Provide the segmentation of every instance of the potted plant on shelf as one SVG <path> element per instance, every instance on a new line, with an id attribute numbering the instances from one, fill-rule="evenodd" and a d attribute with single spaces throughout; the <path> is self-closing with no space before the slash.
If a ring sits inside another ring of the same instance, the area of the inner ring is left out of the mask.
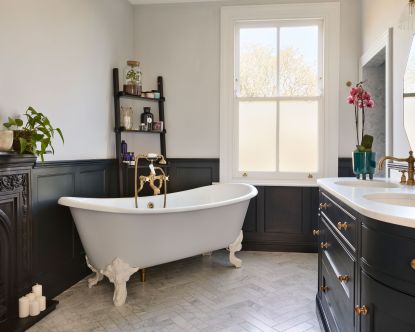
<path id="1" fill-rule="evenodd" d="M 8 122 L 2 124 L 8 129 L 13 129 L 14 133 L 13 142 L 13 149 L 20 154 L 24 154 L 26 153 L 40 156 L 41 160 L 44 161 L 44 156 L 47 152 L 47 148 L 50 148 L 52 153 L 54 154 L 54 148 L 52 144 L 52 140 L 56 131 L 64 143 L 64 138 L 60 128 L 53 128 L 48 118 L 43 114 L 37 111 L 33 108 L 29 106 L 24 115 L 27 121 L 25 125 L 23 120 L 19 118 L 8 118 Z"/>
<path id="2" fill-rule="evenodd" d="M 371 180 L 376 168 L 376 153 L 372 151 L 373 136 L 369 135 L 365 135 L 365 110 L 373 108 L 375 104 L 370 94 L 364 89 L 363 84 L 365 82 L 360 82 L 350 89 L 350 94 L 347 99 L 347 103 L 354 105 L 355 116 L 356 136 L 357 142 L 356 149 L 353 153 L 353 172 L 359 180 L 361 174 L 363 179 L 366 179 L 367 174 Z M 359 140 L 359 126 L 361 130 L 361 136 Z M 348 86 L 353 85 L 349 82 Z"/>

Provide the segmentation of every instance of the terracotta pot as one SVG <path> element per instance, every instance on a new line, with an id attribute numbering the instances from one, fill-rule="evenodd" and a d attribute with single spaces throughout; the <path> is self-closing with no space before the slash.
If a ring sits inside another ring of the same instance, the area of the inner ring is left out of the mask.
<path id="1" fill-rule="evenodd" d="M 14 150 L 19 153 L 20 153 L 20 147 L 21 149 L 19 138 L 24 138 L 28 141 L 30 141 L 32 138 L 32 133 L 28 131 L 20 130 L 16 130 L 15 132 L 14 130 L 13 146 L 13 150 Z M 34 154 L 33 147 L 29 145 L 28 145 L 23 153 L 25 153 Z"/>
<path id="2" fill-rule="evenodd" d="M 3 152 L 9 151 L 12 149 L 13 141 L 13 131 L 11 130 L 1 130 L 0 133 L 0 151 Z"/>

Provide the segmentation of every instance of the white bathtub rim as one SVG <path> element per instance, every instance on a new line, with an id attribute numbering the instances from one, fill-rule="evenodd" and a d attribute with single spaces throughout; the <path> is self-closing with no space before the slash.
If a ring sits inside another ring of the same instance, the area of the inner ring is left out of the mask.
<path id="1" fill-rule="evenodd" d="M 214 208 L 224 206 L 235 204 L 251 199 L 257 195 L 258 193 L 257 189 L 253 186 L 249 184 L 241 183 L 237 184 L 234 183 L 230 184 L 219 184 L 214 186 L 229 185 L 244 186 L 250 189 L 250 191 L 243 195 L 233 198 L 211 203 L 178 207 L 156 208 L 151 209 L 141 208 L 129 208 L 123 207 L 119 208 L 111 206 L 107 206 L 100 204 L 95 204 L 92 202 L 99 200 L 101 201 L 106 200 L 113 200 L 117 198 L 93 198 L 71 197 L 62 197 L 57 201 L 60 205 L 86 210 L 122 214 L 148 214 L 152 215 L 157 214 L 174 213 L 187 212 Z M 189 192 L 196 189 L 191 189 L 181 192 Z M 201 189 L 206 187 L 195 188 L 197 189 Z M 152 197 L 153 196 L 149 196 L 145 198 Z"/>

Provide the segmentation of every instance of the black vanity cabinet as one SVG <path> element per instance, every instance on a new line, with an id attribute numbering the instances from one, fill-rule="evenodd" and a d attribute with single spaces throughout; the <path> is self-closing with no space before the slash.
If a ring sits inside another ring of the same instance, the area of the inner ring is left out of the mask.
<path id="1" fill-rule="evenodd" d="M 319 267 L 318 290 L 316 298 L 318 315 L 325 331 L 342 331 L 387 332 L 391 331 L 408 332 L 415 332 L 415 228 L 410 228 L 374 220 L 361 215 L 323 190 L 320 191 L 319 226 L 317 231 L 319 242 Z"/>

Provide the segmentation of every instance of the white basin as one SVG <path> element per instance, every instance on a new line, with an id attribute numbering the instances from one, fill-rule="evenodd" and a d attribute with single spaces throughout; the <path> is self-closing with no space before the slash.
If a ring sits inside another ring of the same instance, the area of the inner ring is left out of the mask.
<path id="1" fill-rule="evenodd" d="M 392 193 L 376 193 L 372 194 L 367 194 L 363 196 L 366 199 L 380 203 L 392 205 L 396 206 L 415 207 L 415 194 Z"/>
<path id="2" fill-rule="evenodd" d="M 348 180 L 344 180 L 342 181 L 338 181 L 334 183 L 337 185 L 353 187 L 377 188 L 396 188 L 400 187 L 400 185 L 395 183 L 387 182 L 380 180 L 352 180 L 346 181 Z"/>

